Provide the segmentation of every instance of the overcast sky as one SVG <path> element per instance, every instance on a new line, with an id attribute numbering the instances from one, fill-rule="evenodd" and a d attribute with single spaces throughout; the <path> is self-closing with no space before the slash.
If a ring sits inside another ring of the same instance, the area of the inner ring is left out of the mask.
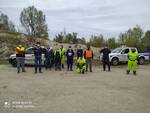
<path id="1" fill-rule="evenodd" d="M 120 32 L 124 32 L 125 31 L 130 27 L 132 27 L 138 24 L 139 25 L 145 30 L 150 29 L 150 0 L 0 0 L 0 11 L 1 11 L 9 16 L 10 20 L 14 22 L 16 26 L 20 26 L 19 17 L 22 10 L 22 9 L 32 5 L 35 5 L 36 8 L 43 11 L 46 16 L 47 21 L 48 25 L 49 31 L 50 36 L 54 36 L 56 34 L 60 32 L 61 32 L 65 27 L 67 32 L 77 32 L 80 37 L 82 36 L 89 37 L 93 34 L 102 34 L 108 37 L 117 36 Z"/>

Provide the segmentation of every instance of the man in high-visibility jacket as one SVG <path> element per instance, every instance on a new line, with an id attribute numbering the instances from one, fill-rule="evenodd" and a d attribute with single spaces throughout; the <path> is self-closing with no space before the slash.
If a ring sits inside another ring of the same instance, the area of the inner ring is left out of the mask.
<path id="1" fill-rule="evenodd" d="M 77 73 L 81 73 L 84 74 L 86 69 L 86 61 L 84 57 L 79 57 L 77 60 L 77 66 L 76 71 Z"/>
<path id="2" fill-rule="evenodd" d="M 20 46 L 16 47 L 16 53 L 17 67 L 17 72 L 20 73 L 20 68 L 22 68 L 22 72 L 25 72 L 24 64 L 25 60 L 25 49 L 22 45 L 18 45 Z"/>
<path id="3" fill-rule="evenodd" d="M 84 53 L 84 56 L 86 60 L 86 73 L 88 70 L 88 65 L 91 73 L 92 71 L 92 62 L 93 58 L 94 54 L 93 56 L 93 51 L 90 47 L 90 44 L 89 46 L 88 44 L 87 49 Z"/>
<path id="4" fill-rule="evenodd" d="M 136 75 L 136 70 L 138 61 L 138 57 L 139 57 L 138 53 L 134 47 L 133 49 L 132 47 L 131 52 L 128 53 L 128 65 L 127 74 L 129 74 L 131 70 L 133 70 L 133 74 Z"/>
<path id="5" fill-rule="evenodd" d="M 61 67 L 64 68 L 65 58 L 65 51 L 66 51 L 64 47 L 63 46 L 62 44 L 60 49 L 61 51 Z"/>

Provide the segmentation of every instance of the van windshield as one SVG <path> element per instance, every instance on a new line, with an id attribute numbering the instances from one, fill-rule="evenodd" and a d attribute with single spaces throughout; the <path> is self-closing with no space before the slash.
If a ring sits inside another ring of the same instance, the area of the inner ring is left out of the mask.
<path id="1" fill-rule="evenodd" d="M 114 49 L 111 53 L 120 53 L 122 49 L 123 48 L 118 48 Z"/>

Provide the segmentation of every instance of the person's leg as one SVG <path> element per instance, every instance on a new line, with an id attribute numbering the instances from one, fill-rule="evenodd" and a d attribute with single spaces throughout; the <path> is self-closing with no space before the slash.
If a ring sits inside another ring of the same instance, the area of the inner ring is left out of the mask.
<path id="1" fill-rule="evenodd" d="M 132 61 L 128 60 L 128 65 L 127 70 L 127 74 L 129 74 L 132 68 Z"/>
<path id="2" fill-rule="evenodd" d="M 90 72 L 92 72 L 92 59 L 89 60 L 89 66 L 90 64 L 89 69 L 90 67 Z"/>
<path id="3" fill-rule="evenodd" d="M 25 67 L 25 58 L 23 58 L 22 63 L 22 71 L 25 72 L 26 72 Z"/>
<path id="4" fill-rule="evenodd" d="M 50 64 L 49 67 L 51 71 L 52 65 L 52 59 L 50 59 Z"/>
<path id="5" fill-rule="evenodd" d="M 106 64 L 104 60 L 103 62 L 103 71 L 107 70 L 106 69 Z"/>
<path id="6" fill-rule="evenodd" d="M 55 63 L 53 57 L 52 60 L 52 68 L 53 68 Z"/>
<path id="7" fill-rule="evenodd" d="M 35 58 L 35 66 L 34 64 L 35 69 L 35 73 L 37 73 L 38 64 L 38 60 L 39 59 Z"/>
<path id="8" fill-rule="evenodd" d="M 55 69 L 57 72 L 57 61 L 55 61 Z"/>
<path id="9" fill-rule="evenodd" d="M 15 59 L 17 60 L 17 73 L 20 73 L 20 58 Z"/>
<path id="10" fill-rule="evenodd" d="M 136 75 L 137 63 L 137 61 L 133 61 L 133 66 L 132 67 L 134 76 L 135 75 Z"/>
<path id="11" fill-rule="evenodd" d="M 73 71 L 73 68 L 72 70 L 73 66 L 73 59 L 70 59 L 70 71 Z"/>
<path id="12" fill-rule="evenodd" d="M 87 58 L 86 63 L 86 73 L 88 71 L 88 67 L 89 61 Z"/>
<path id="13" fill-rule="evenodd" d="M 64 65 L 65 59 L 63 54 L 61 61 L 61 67 L 64 68 Z"/>
<path id="14" fill-rule="evenodd" d="M 74 64 L 70 63 L 70 71 L 73 71 L 72 67 L 73 65 Z"/>
<path id="15" fill-rule="evenodd" d="M 24 71 L 25 73 L 24 64 L 23 66 L 24 62 L 24 59 L 22 57 L 20 60 L 20 65 L 23 73 Z"/>
<path id="16" fill-rule="evenodd" d="M 49 59 L 45 58 L 45 68 L 47 71 L 48 67 L 48 60 Z"/>
<path id="17" fill-rule="evenodd" d="M 108 71 L 110 71 L 110 63 L 108 59 L 107 63 L 108 67 Z"/>
<path id="18" fill-rule="evenodd" d="M 38 63 L 39 61 L 39 72 L 42 73 L 42 58 L 39 58 Z"/>
<path id="19" fill-rule="evenodd" d="M 58 68 L 60 71 L 61 69 L 61 59 L 59 59 Z"/>
<path id="20" fill-rule="evenodd" d="M 69 67 L 70 63 L 69 65 L 69 59 L 67 59 L 67 69 L 69 72 Z"/>

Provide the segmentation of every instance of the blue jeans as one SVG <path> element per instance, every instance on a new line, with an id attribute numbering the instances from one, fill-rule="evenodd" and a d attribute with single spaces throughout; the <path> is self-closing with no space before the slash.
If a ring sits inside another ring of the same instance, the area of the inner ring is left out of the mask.
<path id="1" fill-rule="evenodd" d="M 42 58 L 40 57 L 35 57 L 35 71 L 36 73 L 39 67 L 39 72 L 41 72 L 42 68 Z"/>
<path id="2" fill-rule="evenodd" d="M 25 62 L 24 64 L 25 60 L 25 58 L 23 57 L 18 57 L 16 58 L 17 62 L 17 71 L 20 72 L 20 68 L 22 68 L 22 72 L 26 71 L 25 70 L 24 66 Z"/>

